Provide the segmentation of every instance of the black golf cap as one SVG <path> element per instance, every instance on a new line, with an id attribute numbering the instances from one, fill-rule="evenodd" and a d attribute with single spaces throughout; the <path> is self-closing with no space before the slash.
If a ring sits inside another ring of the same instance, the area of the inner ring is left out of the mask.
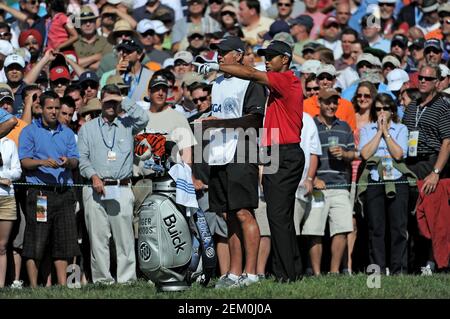
<path id="1" fill-rule="evenodd" d="M 292 50 L 290 46 L 285 42 L 276 40 L 274 40 L 264 49 L 258 49 L 257 54 L 260 56 L 264 56 L 268 54 L 275 55 L 284 55 L 288 57 L 292 57 Z"/>
<path id="2" fill-rule="evenodd" d="M 139 53 L 143 51 L 143 46 L 141 42 L 136 38 L 133 38 L 129 40 L 124 40 L 117 45 L 115 49 L 119 50 L 122 48 L 123 48 L 130 51 L 135 51 L 139 52 Z"/>
<path id="3" fill-rule="evenodd" d="M 235 50 L 236 51 L 240 52 L 244 52 L 245 48 L 245 46 L 243 42 L 239 37 L 233 36 L 228 36 L 224 38 L 223 38 L 220 42 L 211 44 L 210 47 L 212 50 L 231 51 Z"/>

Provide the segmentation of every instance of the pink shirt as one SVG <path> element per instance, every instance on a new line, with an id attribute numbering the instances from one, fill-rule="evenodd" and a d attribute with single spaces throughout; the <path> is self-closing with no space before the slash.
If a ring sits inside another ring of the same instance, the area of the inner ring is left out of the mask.
<path id="1" fill-rule="evenodd" d="M 63 43 L 69 39 L 69 35 L 64 26 L 68 23 L 68 17 L 63 13 L 57 13 L 53 19 L 51 20 L 50 25 L 48 32 L 48 36 L 47 49 L 56 49 L 59 45 Z"/>
<path id="2" fill-rule="evenodd" d="M 313 19 L 314 23 L 314 25 L 311 31 L 310 35 L 310 39 L 314 40 L 318 38 L 320 34 L 321 27 L 324 21 L 327 16 L 319 11 L 316 12 L 312 14 L 307 12 L 304 13 L 304 14 L 309 16 Z"/>

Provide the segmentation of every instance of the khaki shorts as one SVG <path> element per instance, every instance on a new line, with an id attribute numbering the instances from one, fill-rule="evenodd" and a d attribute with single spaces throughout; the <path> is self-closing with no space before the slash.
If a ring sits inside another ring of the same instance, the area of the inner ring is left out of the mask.
<path id="1" fill-rule="evenodd" d="M 15 197 L 13 196 L 0 196 L 0 220 L 14 221 L 17 219 L 16 202 Z"/>
<path id="2" fill-rule="evenodd" d="M 259 204 L 257 209 L 255 209 L 255 217 L 259 227 L 260 231 L 260 236 L 269 236 L 271 235 L 267 216 L 267 209 L 266 202 L 259 199 Z"/>
<path id="3" fill-rule="evenodd" d="M 328 219 L 330 230 L 330 236 L 333 236 L 337 234 L 352 232 L 353 230 L 352 213 L 352 209 L 350 201 L 350 194 L 348 190 L 333 189 L 329 190 L 323 190 L 324 200 L 321 208 L 317 203 L 313 203 L 310 211 L 306 211 L 305 216 L 305 222 L 302 231 L 302 235 L 323 236 L 324 237 L 327 219 Z"/>

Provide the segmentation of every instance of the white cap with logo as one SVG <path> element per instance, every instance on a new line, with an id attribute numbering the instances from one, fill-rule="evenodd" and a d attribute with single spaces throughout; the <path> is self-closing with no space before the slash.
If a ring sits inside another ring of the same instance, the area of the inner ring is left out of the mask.
<path id="1" fill-rule="evenodd" d="M 8 67 L 13 64 L 18 64 L 23 68 L 25 68 L 25 61 L 23 57 L 17 54 L 11 54 L 13 55 L 8 55 L 4 62 L 4 66 L 5 68 Z"/>
<path id="2" fill-rule="evenodd" d="M 410 81 L 409 77 L 407 72 L 401 69 L 397 68 L 388 73 L 386 77 L 388 82 L 388 89 L 391 91 L 399 91 L 403 84 Z"/>

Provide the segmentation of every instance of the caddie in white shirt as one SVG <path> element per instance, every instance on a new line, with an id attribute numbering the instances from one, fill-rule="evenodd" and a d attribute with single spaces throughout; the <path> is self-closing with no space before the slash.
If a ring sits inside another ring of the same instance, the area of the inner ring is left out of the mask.
<path id="1" fill-rule="evenodd" d="M 227 223 L 230 254 L 230 267 L 227 275 L 222 276 L 216 285 L 216 288 L 224 288 L 246 286 L 258 281 L 256 273 L 256 266 L 260 237 L 258 225 L 255 219 L 253 210 L 258 207 L 258 169 L 256 157 L 252 159 L 252 155 L 257 154 L 257 129 L 262 127 L 266 97 L 266 90 L 262 85 L 223 74 L 214 81 L 212 89 L 212 117 L 203 119 L 202 124 L 203 129 L 213 128 L 211 132 L 210 149 L 208 162 L 211 166 L 209 185 L 209 200 L 210 210 L 219 213 L 223 213 Z M 234 64 L 241 64 L 244 56 L 244 44 L 238 37 L 228 36 L 218 43 L 211 45 L 211 49 L 217 49 L 219 63 Z M 254 134 L 245 135 L 237 129 L 247 129 L 254 128 Z M 245 255 L 245 266 L 243 271 L 242 260 Z M 245 254 L 240 247 L 245 247 Z"/>

